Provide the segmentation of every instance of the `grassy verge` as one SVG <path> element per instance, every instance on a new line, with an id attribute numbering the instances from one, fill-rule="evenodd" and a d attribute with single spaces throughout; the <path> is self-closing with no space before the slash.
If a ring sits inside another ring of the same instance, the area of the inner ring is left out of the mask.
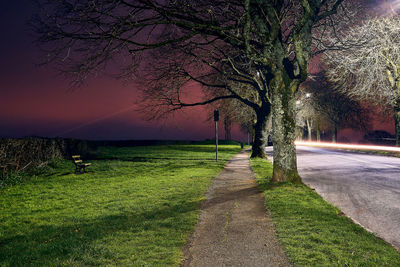
<path id="1" fill-rule="evenodd" d="M 400 157 L 400 152 L 389 151 L 371 150 L 362 149 L 350 148 L 340 148 L 336 147 L 334 148 L 328 148 L 328 149 L 340 151 L 354 152 L 366 154 L 377 155 L 395 157 Z M 319 147 L 317 144 L 315 147 Z"/>
<path id="2" fill-rule="evenodd" d="M 318 194 L 304 185 L 285 184 L 273 184 L 269 181 L 272 174 L 272 164 L 266 160 L 258 159 L 252 159 L 251 163 L 260 187 L 265 192 L 266 204 L 275 224 L 278 237 L 284 246 L 288 256 L 295 266 L 400 266 L 400 254 L 388 244 L 354 223 L 345 216 L 340 216 L 340 211 L 336 208 L 322 199 Z"/>
<path id="3" fill-rule="evenodd" d="M 74 176 L 74 167 L 71 161 L 63 161 L 55 162 L 33 178 L 21 184 L 4 188 L 0 192 L 0 266 L 102 266 L 106 265 L 121 266 L 178 266 L 182 257 L 181 248 L 185 245 L 186 239 L 197 221 L 198 207 L 211 180 L 223 167 L 227 160 L 240 150 L 240 146 L 220 146 L 219 152 L 220 162 L 214 162 L 214 147 L 210 145 L 174 145 L 170 146 L 119 148 L 102 147 L 98 152 L 97 158 L 88 169 L 89 173 Z"/>
<path id="4" fill-rule="evenodd" d="M 383 151 L 364 150 L 346 150 L 348 151 L 352 151 L 359 152 L 367 154 L 378 155 L 388 156 L 395 157 L 400 157 L 400 152 Z"/>

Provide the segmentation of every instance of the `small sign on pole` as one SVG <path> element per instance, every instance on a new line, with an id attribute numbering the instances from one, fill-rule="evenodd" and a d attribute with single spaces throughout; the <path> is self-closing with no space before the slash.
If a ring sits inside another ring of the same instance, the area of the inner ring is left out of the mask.
<path id="1" fill-rule="evenodd" d="M 214 112 L 215 129 L 215 133 L 216 147 L 216 161 L 218 161 L 218 128 L 219 114 L 219 110 L 217 109 L 215 109 Z"/>

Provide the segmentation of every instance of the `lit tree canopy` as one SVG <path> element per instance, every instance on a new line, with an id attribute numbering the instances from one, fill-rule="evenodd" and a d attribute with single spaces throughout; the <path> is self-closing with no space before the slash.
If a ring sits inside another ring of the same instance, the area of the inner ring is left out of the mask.
<path id="1" fill-rule="evenodd" d="M 349 128 L 361 130 L 368 128 L 369 116 L 368 110 L 357 100 L 351 98 L 346 94 L 337 90 L 336 87 L 337 85 L 327 80 L 326 71 L 322 71 L 313 75 L 312 78 L 303 83 L 300 92 L 299 102 L 298 109 L 299 107 L 298 117 L 301 123 L 307 122 L 309 124 L 314 124 L 314 128 L 318 131 L 320 129 L 330 130 L 332 133 L 332 141 L 337 142 L 337 130 L 343 128 Z"/>
<path id="2" fill-rule="evenodd" d="M 399 44 L 400 36 L 400 17 L 397 15 L 385 18 L 377 18 L 365 21 L 362 25 L 350 29 L 343 38 L 343 43 L 353 43 L 345 50 L 337 51 L 333 50 L 326 53 L 323 60 L 328 64 L 328 75 L 330 80 L 338 84 L 338 89 L 352 97 L 361 100 L 366 100 L 374 103 L 387 110 L 392 110 L 394 114 L 396 133 L 396 144 L 400 145 L 400 48 Z"/>

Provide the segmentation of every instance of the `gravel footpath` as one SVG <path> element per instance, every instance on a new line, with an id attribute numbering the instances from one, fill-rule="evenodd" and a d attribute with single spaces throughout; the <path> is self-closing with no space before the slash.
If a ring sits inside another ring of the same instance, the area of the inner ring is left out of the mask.
<path id="1" fill-rule="evenodd" d="M 283 266 L 290 266 L 289 262 L 281 245 L 277 240 L 273 224 L 266 211 L 263 194 L 257 189 L 257 185 L 250 167 L 248 152 L 243 151 L 231 160 L 222 172 L 215 178 L 206 195 L 207 199 L 201 207 L 201 214 L 194 233 L 190 239 L 184 250 L 185 257 L 182 266 Z"/>

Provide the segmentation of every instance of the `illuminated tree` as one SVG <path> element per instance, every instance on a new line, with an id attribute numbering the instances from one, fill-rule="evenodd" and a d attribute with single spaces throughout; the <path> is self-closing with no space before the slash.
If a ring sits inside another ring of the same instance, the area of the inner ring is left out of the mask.
<path id="1" fill-rule="evenodd" d="M 316 103 L 314 103 L 314 96 L 308 91 L 304 90 L 300 90 L 298 94 L 298 100 L 296 101 L 297 115 L 296 113 L 297 122 L 297 126 L 301 128 L 305 128 L 307 129 L 307 133 L 308 141 L 312 141 L 312 130 L 314 127 L 314 125 L 317 120 L 318 116 L 316 108 Z"/>
<path id="2" fill-rule="evenodd" d="M 385 18 L 377 18 L 367 21 L 361 25 L 353 28 L 343 37 L 343 42 L 351 42 L 356 44 L 345 50 L 339 51 L 330 51 L 325 55 L 324 60 L 328 66 L 328 75 L 330 80 L 338 84 L 338 89 L 342 92 L 356 99 L 361 100 L 369 101 L 376 104 L 381 108 L 392 111 L 394 115 L 396 138 L 396 145 L 400 146 L 400 48 L 399 44 L 400 34 L 400 16 L 395 15 Z"/>
<path id="3" fill-rule="evenodd" d="M 325 71 L 321 71 L 302 84 L 302 87 L 299 93 L 299 109 L 298 116 L 300 123 L 305 121 L 309 130 L 309 141 L 311 134 L 311 128 L 315 128 L 317 131 L 317 140 L 320 140 L 319 133 L 320 129 L 329 130 L 332 132 L 332 142 L 336 143 L 338 129 L 349 128 L 361 130 L 367 129 L 369 125 L 369 111 L 358 101 L 349 97 L 349 96 L 336 89 L 337 85 L 327 80 L 326 73 Z"/>

